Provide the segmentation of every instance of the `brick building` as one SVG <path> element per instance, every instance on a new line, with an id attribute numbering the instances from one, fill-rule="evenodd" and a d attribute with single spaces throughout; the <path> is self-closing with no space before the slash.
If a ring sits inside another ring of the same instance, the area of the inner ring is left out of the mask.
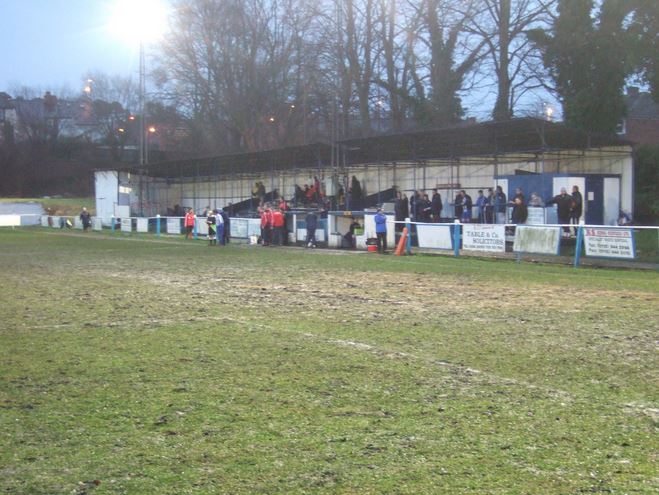
<path id="1" fill-rule="evenodd" d="M 641 92 L 638 87 L 628 87 L 625 99 L 627 115 L 622 121 L 617 133 L 627 140 L 632 142 L 635 146 L 650 145 L 659 145 L 659 105 L 648 92 Z"/>

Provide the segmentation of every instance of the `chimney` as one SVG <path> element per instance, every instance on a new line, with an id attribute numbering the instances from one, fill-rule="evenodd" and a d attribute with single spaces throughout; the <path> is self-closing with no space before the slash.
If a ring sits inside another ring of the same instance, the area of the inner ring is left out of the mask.
<path id="1" fill-rule="evenodd" d="M 627 96 L 635 98 L 639 96 L 639 91 L 640 93 L 639 87 L 635 86 L 628 86 L 627 89 Z"/>

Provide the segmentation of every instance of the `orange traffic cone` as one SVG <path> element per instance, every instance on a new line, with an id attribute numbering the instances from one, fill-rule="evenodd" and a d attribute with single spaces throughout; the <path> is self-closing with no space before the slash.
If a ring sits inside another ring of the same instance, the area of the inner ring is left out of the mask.
<path id="1" fill-rule="evenodd" d="M 407 241 L 408 229 L 405 227 L 402 232 L 402 234 L 399 241 L 394 254 L 397 256 L 399 256 L 403 255 L 405 251 L 406 241 Z"/>

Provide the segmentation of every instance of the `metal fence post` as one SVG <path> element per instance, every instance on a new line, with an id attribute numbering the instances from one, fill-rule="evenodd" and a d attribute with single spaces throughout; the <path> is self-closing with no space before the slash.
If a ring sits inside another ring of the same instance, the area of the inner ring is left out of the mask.
<path id="1" fill-rule="evenodd" d="M 161 219 L 160 214 L 157 214 L 156 217 L 156 234 L 159 238 L 161 229 L 160 221 Z"/>
<path id="2" fill-rule="evenodd" d="M 582 250 L 583 240 L 584 234 L 583 230 L 584 230 L 583 222 L 582 220 L 577 228 L 577 233 L 575 250 L 574 265 L 575 268 L 580 266 L 580 261 Z"/>
<path id="3" fill-rule="evenodd" d="M 116 220 L 114 215 L 112 215 L 111 218 L 111 231 L 114 235 L 115 229 L 115 220 Z"/>
<path id="4" fill-rule="evenodd" d="M 460 221 L 456 219 L 454 222 L 453 230 L 454 252 L 454 256 L 459 258 L 460 250 L 461 228 Z"/>
<path id="5" fill-rule="evenodd" d="M 411 255 L 411 245 L 412 247 L 411 238 L 412 233 L 411 226 L 411 221 L 409 217 L 405 219 L 407 231 L 406 248 L 406 254 Z"/>

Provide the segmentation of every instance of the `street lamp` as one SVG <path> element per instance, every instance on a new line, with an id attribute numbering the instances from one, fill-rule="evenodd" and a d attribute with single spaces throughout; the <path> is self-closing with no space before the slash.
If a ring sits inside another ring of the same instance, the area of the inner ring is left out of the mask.
<path id="1" fill-rule="evenodd" d="M 146 130 L 145 136 L 144 155 L 144 159 L 145 163 L 148 163 L 149 155 L 149 136 L 156 133 L 157 131 L 156 127 L 152 125 L 150 125 Z"/>
<path id="2" fill-rule="evenodd" d="M 543 103 L 545 120 L 551 122 L 553 119 L 554 112 L 554 108 L 548 103 Z"/>
<path id="3" fill-rule="evenodd" d="M 87 96 L 87 97 L 91 98 L 92 90 L 93 79 L 87 79 L 86 83 L 83 89 L 83 91 Z"/>

